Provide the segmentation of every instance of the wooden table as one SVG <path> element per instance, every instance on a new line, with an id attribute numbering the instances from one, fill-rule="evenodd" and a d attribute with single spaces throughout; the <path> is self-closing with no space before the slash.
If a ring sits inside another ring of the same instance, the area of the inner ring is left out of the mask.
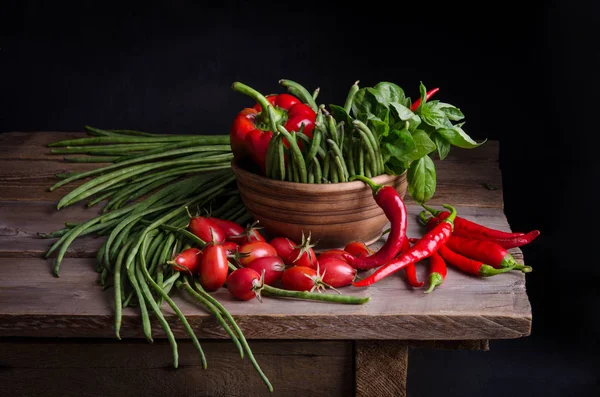
<path id="1" fill-rule="evenodd" d="M 179 342 L 180 367 L 173 370 L 169 346 L 159 325 L 153 321 L 155 343 L 149 344 L 142 337 L 140 318 L 134 309 L 125 310 L 121 334 L 125 339 L 116 341 L 113 328 L 112 292 L 102 290 L 92 266 L 100 238 L 83 238 L 73 244 L 61 268 L 61 278 L 51 276 L 52 259 L 42 259 L 42 254 L 52 241 L 36 238 L 36 233 L 57 230 L 64 222 L 88 219 L 98 210 L 78 206 L 57 211 L 55 204 L 74 184 L 54 192 L 44 190 L 55 182 L 54 173 L 87 170 L 98 165 L 64 163 L 61 156 L 49 155 L 45 145 L 52 141 L 81 135 L 77 133 L 45 133 L 6 133 L 0 135 L 0 334 L 0 385 L 5 395 L 116 395 L 139 396 L 164 395 L 257 396 L 269 394 L 248 359 L 241 360 L 234 346 L 214 319 L 192 301 L 176 294 L 175 300 L 191 323 L 206 352 L 209 367 L 203 371 L 198 355 L 172 311 L 167 317 Z M 369 288 L 343 290 L 347 294 L 372 297 L 367 304 L 358 306 L 275 299 L 241 302 L 232 300 L 226 290 L 214 294 L 235 317 L 246 336 L 258 361 L 273 384 L 276 396 L 405 396 L 408 349 L 426 346 L 444 349 L 488 349 L 488 340 L 525 337 L 530 333 L 532 316 L 525 286 L 525 274 L 512 272 L 485 279 L 475 278 L 450 269 L 445 283 L 431 294 L 407 287 L 402 271 Z M 498 161 L 499 142 L 490 141 L 474 150 L 453 149 L 449 157 L 437 163 L 438 189 L 430 204 L 450 203 L 457 206 L 459 215 L 492 227 L 510 231 L 503 209 L 501 174 Z M 418 206 L 407 197 L 406 202 L 410 215 L 408 236 L 420 236 L 424 230 L 417 224 Z M 523 264 L 521 250 L 512 248 L 511 253 Z M 418 266 L 420 280 L 424 278 L 426 266 Z"/>

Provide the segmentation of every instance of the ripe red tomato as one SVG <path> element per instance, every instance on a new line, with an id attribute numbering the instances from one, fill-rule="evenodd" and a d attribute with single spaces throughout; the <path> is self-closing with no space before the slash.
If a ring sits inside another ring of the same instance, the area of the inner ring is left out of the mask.
<path id="1" fill-rule="evenodd" d="M 373 254 L 373 251 L 367 247 L 365 243 L 361 241 L 354 241 L 349 243 L 348 243 L 344 249 L 346 251 L 352 255 L 356 257 L 364 257 L 369 256 Z"/>
<path id="2" fill-rule="evenodd" d="M 190 219 L 188 227 L 189 231 L 203 241 L 207 243 L 215 242 L 220 244 L 225 241 L 225 234 L 222 229 L 213 224 L 209 219 L 201 216 L 197 216 Z"/>
<path id="3" fill-rule="evenodd" d="M 311 234 L 306 239 L 303 232 L 302 235 L 302 243 L 294 247 L 294 250 L 290 253 L 287 264 L 291 266 L 299 266 L 316 268 L 317 258 L 315 253 L 313 249 L 314 244 L 310 244 Z"/>
<path id="4" fill-rule="evenodd" d="M 316 289 L 324 288 L 316 271 L 314 268 L 303 266 L 293 266 L 288 268 L 283 272 L 281 280 L 284 288 L 288 290 L 301 291 L 312 291 Z"/>
<path id="5" fill-rule="evenodd" d="M 245 229 L 244 227 L 232 221 L 224 219 L 213 217 L 209 217 L 208 220 L 217 227 L 221 229 L 224 233 L 226 240 L 230 239 L 231 237 L 240 235 L 244 233 Z"/>
<path id="6" fill-rule="evenodd" d="M 215 291 L 224 285 L 228 275 L 228 265 L 226 249 L 222 245 L 216 244 L 209 244 L 204 249 L 202 259 L 200 266 L 199 277 L 201 285 L 208 291 Z"/>
<path id="7" fill-rule="evenodd" d="M 286 265 L 290 265 L 288 261 L 290 255 L 294 249 L 298 245 L 290 239 L 285 237 L 278 237 L 271 239 L 269 243 L 275 248 L 277 252 L 279 257 L 283 260 Z"/>
<path id="8" fill-rule="evenodd" d="M 228 240 L 235 242 L 240 245 L 242 245 L 250 242 L 259 241 L 266 242 L 266 240 L 258 231 L 261 227 L 256 227 L 257 221 L 252 224 L 247 226 L 242 233 L 234 236 L 229 237 Z"/>
<path id="9" fill-rule="evenodd" d="M 319 272 L 321 273 L 323 282 L 328 285 L 335 288 L 346 286 L 351 284 L 355 278 L 358 271 L 344 260 L 334 257 L 326 257 L 326 258 L 319 260 Z"/>
<path id="10" fill-rule="evenodd" d="M 238 268 L 231 273 L 227 279 L 227 288 L 229 291 L 235 298 L 246 301 L 256 297 L 257 295 L 253 288 L 255 283 L 260 283 L 260 275 L 254 270 L 250 268 Z"/>
<path id="11" fill-rule="evenodd" d="M 281 278 L 283 273 L 286 268 L 284 263 L 282 259 L 278 256 L 264 256 L 256 259 L 249 263 L 246 267 L 253 269 L 258 273 L 262 275 L 263 270 L 265 271 L 264 278 L 264 284 L 268 285 L 272 285 Z"/>
<path id="12" fill-rule="evenodd" d="M 273 246 L 266 242 L 262 241 L 256 241 L 243 244 L 238 248 L 239 257 L 238 261 L 244 268 L 253 261 L 258 258 L 269 256 L 277 256 L 277 251 Z"/>
<path id="13" fill-rule="evenodd" d="M 326 258 L 334 257 L 345 261 L 344 255 L 349 255 L 349 253 L 343 250 L 339 249 L 330 249 L 332 250 L 325 251 L 318 255 L 317 259 L 319 262 Z"/>
<path id="14" fill-rule="evenodd" d="M 172 266 L 175 271 L 192 273 L 192 275 L 197 273 L 200 267 L 200 264 L 203 256 L 203 252 L 197 248 L 189 248 L 182 251 L 172 260 L 168 262 Z"/>
<path id="15" fill-rule="evenodd" d="M 227 251 L 227 255 L 233 255 L 236 253 L 239 246 L 237 243 L 229 241 L 226 241 L 221 244 L 226 250 Z"/>

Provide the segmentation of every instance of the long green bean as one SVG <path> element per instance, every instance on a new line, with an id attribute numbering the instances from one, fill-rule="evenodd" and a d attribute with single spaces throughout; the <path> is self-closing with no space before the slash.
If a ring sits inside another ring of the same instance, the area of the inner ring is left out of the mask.
<path id="1" fill-rule="evenodd" d="M 76 146 L 94 144 L 108 144 L 131 143 L 135 144 L 144 143 L 165 143 L 183 141 L 191 139 L 193 136 L 163 136 L 159 137 L 111 136 L 99 136 L 101 137 L 78 138 L 79 139 L 64 140 L 51 143 L 47 146 L 53 147 Z M 205 145 L 218 144 L 229 144 L 229 135 L 204 135 L 202 137 Z M 196 135 L 193 139 L 198 139 L 201 137 Z"/>
<path id="2" fill-rule="evenodd" d="M 298 168 L 299 176 L 299 181 L 302 183 L 307 183 L 307 179 L 306 166 L 303 155 L 298 146 L 296 141 L 288 131 L 282 125 L 278 125 L 278 130 L 283 134 L 284 138 L 288 140 L 291 155 L 290 158 Z"/>
<path id="3" fill-rule="evenodd" d="M 293 95 L 297 96 L 300 100 L 312 108 L 316 113 L 317 109 L 317 105 L 315 100 L 310 92 L 304 87 L 298 83 L 294 81 L 287 79 L 281 79 L 278 83 L 287 88 L 289 92 Z"/>

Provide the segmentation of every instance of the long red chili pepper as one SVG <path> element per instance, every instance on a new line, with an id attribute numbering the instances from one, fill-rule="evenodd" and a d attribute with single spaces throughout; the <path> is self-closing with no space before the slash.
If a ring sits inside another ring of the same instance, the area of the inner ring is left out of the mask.
<path id="1" fill-rule="evenodd" d="M 445 261 L 441 255 L 440 255 L 438 250 L 429 257 L 429 288 L 423 293 L 429 293 L 433 291 L 435 287 L 440 286 L 444 281 L 446 277 L 447 271 L 447 266 Z"/>
<path id="2" fill-rule="evenodd" d="M 236 91 L 247 95 L 258 101 L 253 107 L 245 108 L 235 117 L 230 133 L 231 149 L 236 161 L 254 163 L 264 175 L 265 170 L 266 156 L 268 145 L 273 135 L 273 129 L 282 124 L 287 131 L 299 131 L 303 127 L 303 133 L 311 138 L 317 114 L 307 105 L 294 96 L 288 94 L 272 95 L 266 97 L 257 91 L 239 82 L 235 82 L 231 87 Z M 276 119 L 270 120 L 268 108 L 272 108 Z M 289 146 L 288 142 L 284 141 L 285 146 Z"/>
<path id="3" fill-rule="evenodd" d="M 455 221 L 455 234 L 467 237 L 490 240 L 494 241 L 499 244 L 508 249 L 522 246 L 528 244 L 541 234 L 539 230 L 533 230 L 527 233 L 512 233 L 490 228 L 463 218 L 458 217 Z M 423 211 L 419 216 L 422 222 L 428 228 L 432 228 L 450 214 L 446 211 L 439 211 L 423 205 L 426 210 L 432 213 L 435 217 L 427 219 Z"/>
<path id="4" fill-rule="evenodd" d="M 531 266 L 525 266 L 517 263 L 513 256 L 504 248 L 492 241 L 473 239 L 452 235 L 446 244 L 448 248 L 460 254 L 472 259 L 483 262 L 492 266 L 497 269 L 511 269 L 520 270 L 525 273 L 532 272 Z"/>
<path id="5" fill-rule="evenodd" d="M 452 234 L 453 226 L 453 222 L 456 215 L 456 209 L 450 205 L 444 204 L 443 206 L 452 212 L 444 221 L 428 232 L 410 249 L 393 260 L 380 267 L 368 277 L 359 281 L 353 282 L 353 286 L 362 287 L 368 286 L 378 281 L 411 264 L 417 262 L 430 256 L 439 249 L 439 247 L 445 244 Z"/>
<path id="6" fill-rule="evenodd" d="M 418 280 L 416 273 L 416 265 L 417 264 L 413 263 L 405 267 L 405 274 L 407 278 L 408 283 L 414 288 L 420 288 L 424 286 L 424 282 Z M 408 239 L 407 237 L 400 252 L 401 254 L 407 251 L 410 247 L 410 243 L 414 241 L 415 242 L 419 240 L 415 239 Z"/>
<path id="7" fill-rule="evenodd" d="M 385 243 L 378 251 L 371 255 L 362 257 L 355 257 L 349 254 L 345 258 L 351 266 L 357 269 L 362 270 L 374 268 L 380 266 L 393 259 L 400 251 L 406 239 L 407 222 L 407 213 L 405 204 L 398 192 L 393 187 L 389 186 L 375 184 L 371 179 L 360 175 L 350 177 L 349 181 L 360 180 L 371 187 L 375 201 L 379 205 L 390 222 L 391 228 L 387 239 Z"/>
<path id="8" fill-rule="evenodd" d="M 443 245 L 438 250 L 439 255 L 450 265 L 455 267 L 467 273 L 483 277 L 487 277 L 507 272 L 511 270 L 510 268 L 497 269 L 489 265 L 479 261 L 469 258 L 451 250 L 447 245 Z"/>
<path id="9" fill-rule="evenodd" d="M 439 88 L 435 88 L 430 90 L 426 93 L 426 97 L 425 98 L 427 102 L 433 95 L 439 91 Z M 418 98 L 411 106 L 411 111 L 416 111 L 419 106 L 421 102 L 421 98 Z"/>

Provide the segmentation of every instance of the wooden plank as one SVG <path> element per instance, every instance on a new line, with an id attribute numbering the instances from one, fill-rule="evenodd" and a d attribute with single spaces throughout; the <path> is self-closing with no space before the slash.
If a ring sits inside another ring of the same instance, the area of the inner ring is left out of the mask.
<path id="1" fill-rule="evenodd" d="M 396 341 L 356 341 L 355 346 L 355 388 L 357 397 L 374 397 L 389 396 L 406 397 L 406 389 L 408 358 L 408 348 L 405 343 Z"/>
<path id="2" fill-rule="evenodd" d="M 98 340 L 89 341 L 21 340 L 16 342 L 0 341 L 0 349 L 3 353 L 0 357 L 0 383 L 3 387 L 2 394 L 20 396 L 47 395 L 76 396 L 95 395 L 94 391 L 100 391 L 104 394 L 124 396 L 206 395 L 215 396 L 289 396 L 294 395 L 313 396 L 347 396 L 353 394 L 353 381 L 352 342 L 314 341 L 284 341 L 272 342 L 254 341 L 250 343 L 254 356 L 272 384 L 275 392 L 270 393 L 247 358 L 241 359 L 233 344 L 227 341 L 201 341 L 208 363 L 207 369 L 202 368 L 198 353 L 189 341 L 179 341 L 180 364 L 177 370 L 173 369 L 170 348 L 166 341 L 157 340 L 153 344 L 126 340 L 117 342 Z"/>
<path id="3" fill-rule="evenodd" d="M 73 139 L 77 139 L 89 136 L 82 132 L 52 132 L 13 132 L 0 134 L 0 160 L 55 160 L 64 156 L 50 153 L 50 149 L 47 145 L 58 140 Z"/>

